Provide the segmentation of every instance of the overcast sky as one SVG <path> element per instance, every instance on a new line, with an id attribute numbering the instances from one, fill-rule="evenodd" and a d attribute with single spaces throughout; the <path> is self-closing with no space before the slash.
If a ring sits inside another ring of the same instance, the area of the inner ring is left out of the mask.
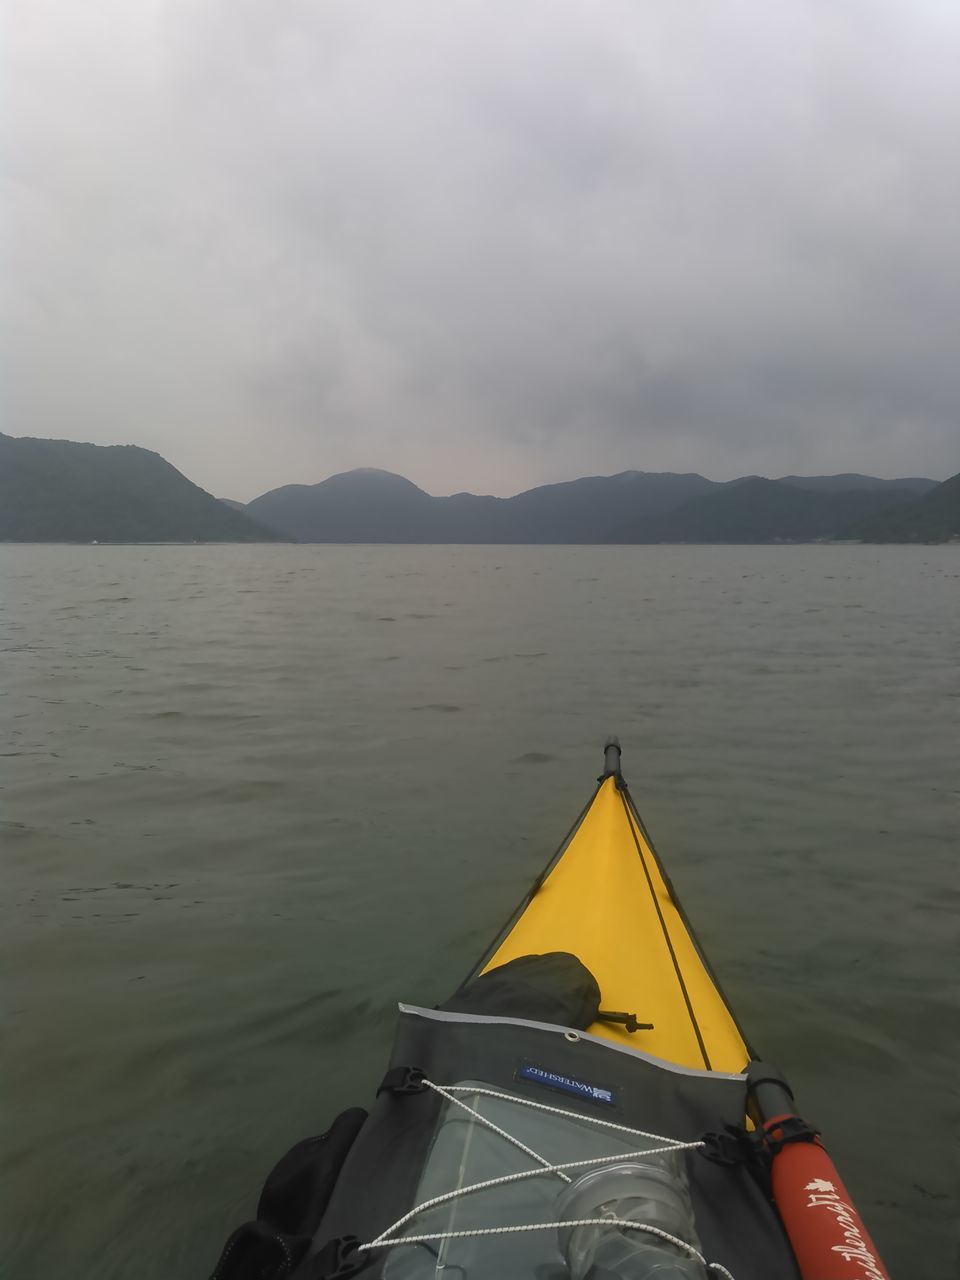
<path id="1" fill-rule="evenodd" d="M 714 477 L 850 470 L 947 477 L 960 467 L 960 5 L 953 0 L 239 0 L 7 0 L 0 39 L 2 139 L 0 428 L 9 433 L 150 446 L 215 494 L 239 498 L 365 464 L 398 470 L 434 493 L 463 489 L 506 494 L 543 482 L 625 469 L 696 470 Z"/>

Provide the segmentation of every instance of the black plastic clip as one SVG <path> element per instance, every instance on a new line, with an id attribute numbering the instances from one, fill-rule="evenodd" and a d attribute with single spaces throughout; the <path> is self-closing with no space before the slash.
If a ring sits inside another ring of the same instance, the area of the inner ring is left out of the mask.
<path id="1" fill-rule="evenodd" d="M 702 1135 L 700 1153 L 705 1158 L 723 1166 L 733 1166 L 753 1163 L 759 1155 L 756 1141 L 743 1127 L 731 1124 L 726 1124 L 723 1132 L 710 1132 Z"/>
<path id="2" fill-rule="evenodd" d="M 427 1087 L 425 1083 L 426 1073 L 421 1069 L 413 1067 L 394 1067 L 387 1071 L 377 1091 L 377 1095 L 383 1092 L 388 1092 L 398 1095 L 404 1095 L 420 1093 L 425 1091 Z"/>
<path id="3" fill-rule="evenodd" d="M 327 1241 L 316 1257 L 315 1268 L 311 1273 L 318 1280 L 346 1280 L 359 1274 L 372 1261 L 371 1257 L 366 1250 L 361 1250 L 361 1241 L 357 1236 L 348 1235 Z"/>
<path id="4" fill-rule="evenodd" d="M 788 1116 L 770 1123 L 765 1128 L 762 1143 L 763 1149 L 771 1158 L 775 1156 L 787 1145 L 800 1142 L 817 1142 L 820 1137 L 820 1131 L 798 1116 Z"/>

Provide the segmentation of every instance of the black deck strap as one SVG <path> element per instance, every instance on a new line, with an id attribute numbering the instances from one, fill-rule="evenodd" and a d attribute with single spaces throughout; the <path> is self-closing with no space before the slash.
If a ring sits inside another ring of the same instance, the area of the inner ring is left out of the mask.
<path id="1" fill-rule="evenodd" d="M 359 1274 L 372 1263 L 376 1255 L 373 1251 L 360 1249 L 361 1241 L 357 1236 L 346 1235 L 329 1241 L 309 1260 L 308 1280 L 346 1280 Z"/>
<path id="2" fill-rule="evenodd" d="M 629 789 L 628 784 L 621 772 L 607 774 L 602 774 L 597 777 L 598 784 L 602 784 L 610 777 L 614 778 L 615 789 L 621 793 L 626 793 Z"/>
<path id="3" fill-rule="evenodd" d="M 377 1095 L 387 1092 L 400 1096 L 421 1093 L 425 1091 L 427 1087 L 424 1082 L 426 1074 L 421 1068 L 406 1066 L 399 1066 L 388 1070 L 377 1090 Z"/>
<path id="4" fill-rule="evenodd" d="M 712 1162 L 724 1166 L 747 1165 L 755 1164 L 761 1157 L 761 1149 L 757 1135 L 749 1132 L 741 1125 L 726 1124 L 723 1131 L 705 1133 L 702 1137 L 701 1155 Z"/>
<path id="5" fill-rule="evenodd" d="M 649 1030 L 654 1029 L 654 1024 L 638 1021 L 636 1015 L 632 1013 L 598 1010 L 596 1016 L 596 1020 L 609 1023 L 622 1024 L 627 1032 L 632 1034 L 640 1030 Z"/>
<path id="6" fill-rule="evenodd" d="M 763 1151 L 771 1158 L 778 1155 L 785 1145 L 802 1142 L 819 1142 L 821 1132 L 797 1115 L 772 1120 L 764 1128 L 762 1137 L 760 1141 Z"/>
<path id="7" fill-rule="evenodd" d="M 728 1171 L 732 1175 L 741 1172 L 747 1175 L 768 1202 L 772 1203 L 773 1196 L 771 1180 L 772 1158 L 764 1147 L 762 1129 L 748 1130 L 742 1125 L 727 1122 L 722 1131 L 703 1133 L 697 1155 L 702 1158 Z"/>

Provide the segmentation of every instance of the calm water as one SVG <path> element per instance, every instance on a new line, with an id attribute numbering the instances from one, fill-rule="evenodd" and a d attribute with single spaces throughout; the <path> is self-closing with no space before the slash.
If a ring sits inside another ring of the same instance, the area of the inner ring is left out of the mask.
<path id="1" fill-rule="evenodd" d="M 398 997 L 428 1004 L 448 993 L 521 894 L 590 792 L 605 734 L 619 732 L 634 793 L 727 990 L 758 1047 L 788 1070 L 808 1114 L 821 1125 L 895 1276 L 943 1280 L 956 1266 L 957 965 L 960 696 L 960 548 L 825 548 L 5 547 L 0 547 L 0 656 L 3 1023 L 0 1272 L 18 1279 L 206 1276 L 229 1229 L 250 1213 L 267 1168 L 297 1138 L 324 1128 L 337 1107 L 365 1100 L 381 1072 Z"/>

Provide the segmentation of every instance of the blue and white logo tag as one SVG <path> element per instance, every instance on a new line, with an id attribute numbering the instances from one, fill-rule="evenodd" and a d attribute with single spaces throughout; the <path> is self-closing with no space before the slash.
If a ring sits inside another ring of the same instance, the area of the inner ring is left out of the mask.
<path id="1" fill-rule="evenodd" d="M 612 1106 L 616 1104 L 614 1091 L 610 1088 L 579 1079 L 541 1066 L 535 1063 L 525 1062 L 518 1069 L 517 1078 L 539 1084 L 590 1101 Z"/>

